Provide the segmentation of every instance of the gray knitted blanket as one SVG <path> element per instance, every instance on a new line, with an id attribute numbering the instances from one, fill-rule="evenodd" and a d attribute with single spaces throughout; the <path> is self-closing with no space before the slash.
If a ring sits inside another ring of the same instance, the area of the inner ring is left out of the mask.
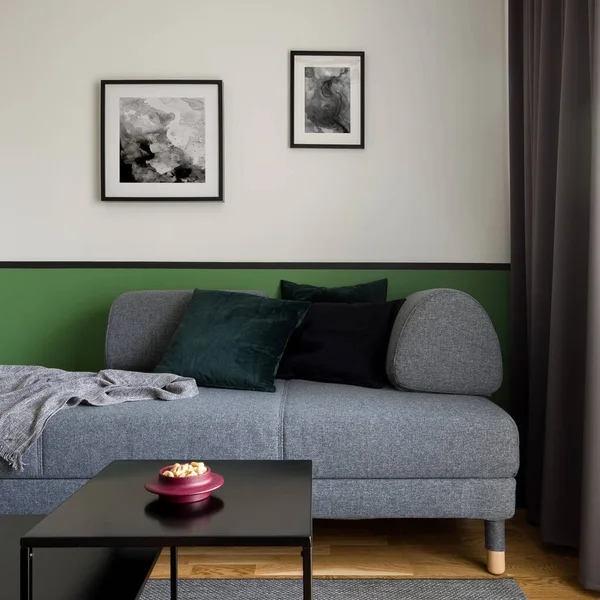
<path id="1" fill-rule="evenodd" d="M 171 374 L 144 373 L 115 370 L 103 370 L 98 373 L 88 372 L 73 372 L 34 366 L 0 366 L 0 457 L 13 468 L 23 470 L 23 455 L 41 434 L 48 420 L 59 411 L 85 403 L 95 406 L 104 406 L 132 401 L 151 400 L 170 400 L 195 396 L 199 392 L 195 380 Z"/>

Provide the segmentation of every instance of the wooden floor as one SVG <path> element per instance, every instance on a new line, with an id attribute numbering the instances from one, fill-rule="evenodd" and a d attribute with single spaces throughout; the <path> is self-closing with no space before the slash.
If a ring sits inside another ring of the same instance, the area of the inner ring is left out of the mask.
<path id="1" fill-rule="evenodd" d="M 484 568 L 485 555 L 482 522 L 465 520 L 382 520 L 378 521 L 314 521 L 314 573 L 315 577 L 458 578 L 482 578 L 491 577 Z M 600 594 L 584 591 L 577 582 L 577 557 L 573 551 L 542 547 L 536 528 L 527 524 L 523 515 L 519 513 L 507 526 L 507 577 L 514 577 L 530 600 L 600 598 Z M 256 578 L 299 577 L 301 573 L 300 549 L 272 548 L 191 548 L 180 550 L 179 573 L 180 578 Z M 169 576 L 169 554 L 164 551 L 151 577 L 164 578 Z"/>

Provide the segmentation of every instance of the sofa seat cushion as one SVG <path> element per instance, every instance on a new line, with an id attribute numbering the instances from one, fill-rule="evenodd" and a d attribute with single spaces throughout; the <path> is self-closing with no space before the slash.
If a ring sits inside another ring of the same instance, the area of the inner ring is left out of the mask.
<path id="1" fill-rule="evenodd" d="M 513 478 L 519 468 L 518 434 L 514 421 L 505 411 L 489 400 L 481 397 L 402 392 L 392 388 L 370 389 L 338 384 L 327 384 L 304 381 L 292 381 L 286 398 L 284 417 L 284 458 L 289 459 L 312 459 L 314 478 L 374 479 L 411 478 Z"/>
<path id="2" fill-rule="evenodd" d="M 206 460 L 215 459 L 280 459 L 280 411 L 285 383 L 278 381 L 276 393 L 199 388 L 199 393 L 195 398 L 170 401 L 140 401 L 104 407 L 80 406 L 59 412 L 49 421 L 42 438 L 42 478 L 91 478 L 113 460 L 124 459 Z"/>

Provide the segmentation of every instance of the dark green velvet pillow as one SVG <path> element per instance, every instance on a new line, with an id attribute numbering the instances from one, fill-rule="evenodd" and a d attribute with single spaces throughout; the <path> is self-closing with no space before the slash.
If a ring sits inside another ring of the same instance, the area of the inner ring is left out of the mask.
<path id="1" fill-rule="evenodd" d="M 206 291 L 196 289 L 163 357 L 154 371 L 161 373 L 167 372 L 194 378 L 200 386 L 274 392 L 275 388 L 274 381 L 280 360 L 290 336 L 302 320 L 309 306 L 307 302 L 287 301 L 248 294 L 223 291 Z"/>
<path id="2" fill-rule="evenodd" d="M 366 303 L 385 302 L 387 298 L 388 279 L 382 279 L 367 283 L 333 288 L 320 287 L 303 284 L 297 284 L 289 281 L 281 280 L 281 298 L 288 300 L 319 302 L 362 303 Z"/>

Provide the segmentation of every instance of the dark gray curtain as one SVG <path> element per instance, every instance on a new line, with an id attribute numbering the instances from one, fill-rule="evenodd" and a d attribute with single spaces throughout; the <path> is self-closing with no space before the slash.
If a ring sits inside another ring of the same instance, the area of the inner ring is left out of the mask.
<path id="1" fill-rule="evenodd" d="M 588 450 L 595 451 L 584 439 L 584 420 L 588 437 L 600 438 L 600 418 L 590 430 L 588 398 L 595 407 L 592 390 L 586 397 L 588 309 L 590 250 L 590 222 L 592 199 L 592 125 L 595 11 L 595 0 L 509 0 L 509 41 L 512 294 L 512 407 L 521 432 L 522 452 L 520 498 L 526 504 L 531 521 L 540 525 L 543 541 L 581 548 L 581 582 L 588 587 L 600 590 L 600 529 L 591 523 L 600 524 L 600 489 L 583 475 L 590 472 Z M 600 456 L 594 466 L 600 469 Z"/>

